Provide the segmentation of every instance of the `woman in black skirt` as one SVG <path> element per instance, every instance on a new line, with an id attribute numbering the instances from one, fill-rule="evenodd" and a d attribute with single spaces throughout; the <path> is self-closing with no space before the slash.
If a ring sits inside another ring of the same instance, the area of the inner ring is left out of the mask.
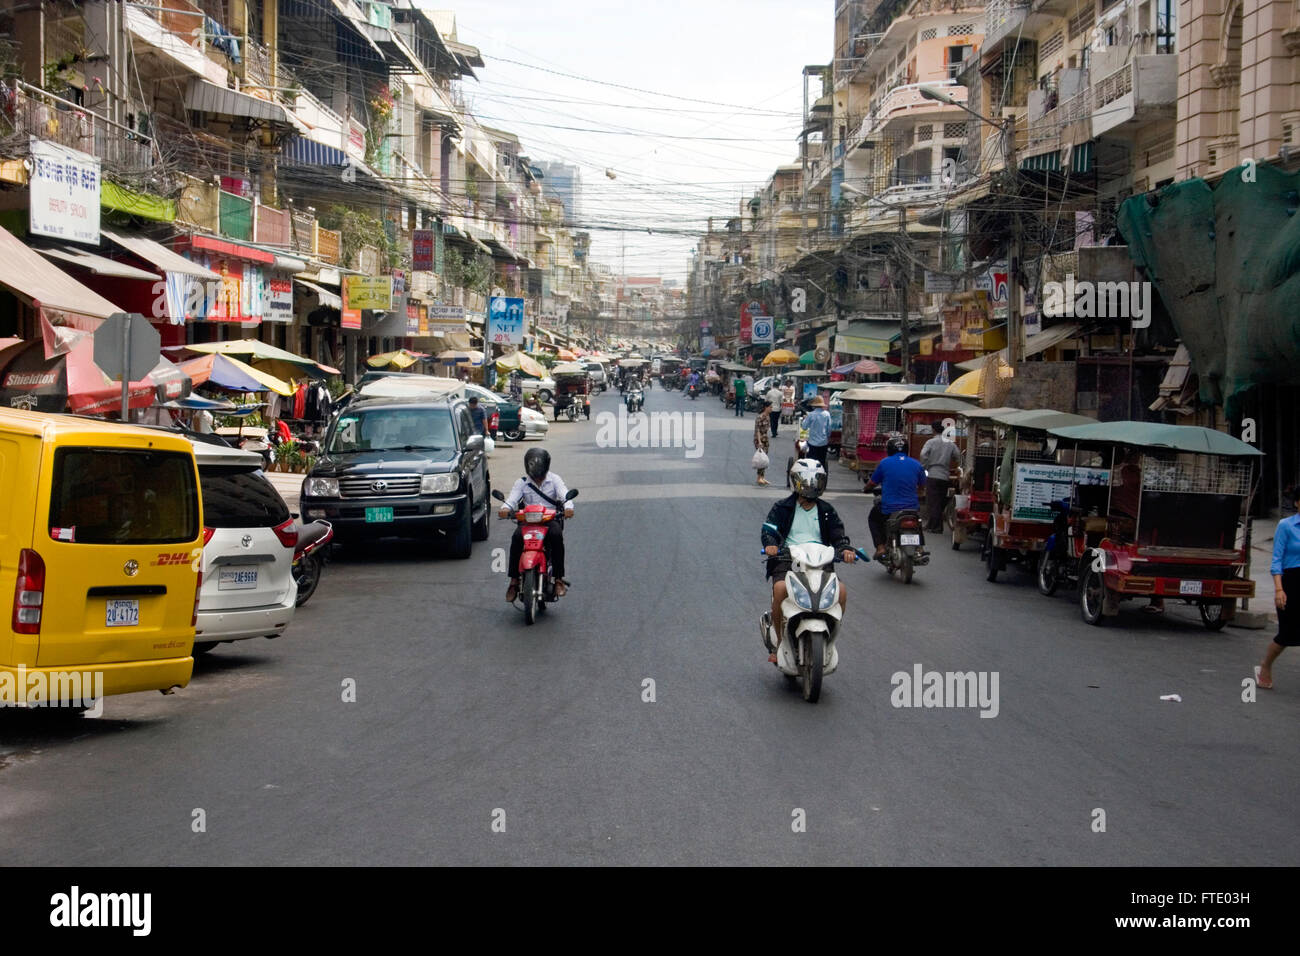
<path id="1" fill-rule="evenodd" d="M 1267 648 L 1265 658 L 1257 670 L 1257 681 L 1259 689 L 1273 689 L 1271 666 L 1285 648 L 1300 645 L 1300 512 L 1279 522 L 1275 535 L 1271 570 L 1275 585 L 1275 599 L 1279 628 L 1278 634 Z M 1300 482 L 1289 489 L 1289 496 L 1295 504 L 1300 505 Z"/>

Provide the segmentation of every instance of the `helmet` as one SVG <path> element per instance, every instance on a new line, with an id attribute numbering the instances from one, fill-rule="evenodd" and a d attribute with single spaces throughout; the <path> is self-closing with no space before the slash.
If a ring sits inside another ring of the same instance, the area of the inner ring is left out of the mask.
<path id="1" fill-rule="evenodd" d="M 905 454 L 907 450 L 907 443 L 905 438 L 901 433 L 893 432 L 887 438 L 885 449 L 887 456 L 892 456 L 898 454 Z"/>
<path id="2" fill-rule="evenodd" d="M 826 472 L 820 463 L 814 459 L 799 459 L 792 467 L 790 473 L 791 485 L 798 496 L 808 499 L 816 499 L 820 497 L 826 488 L 827 478 Z"/>
<path id="3" fill-rule="evenodd" d="M 542 448 L 533 448 L 528 451 L 524 458 L 524 464 L 527 475 L 534 481 L 540 482 L 545 478 L 550 469 L 551 459 L 549 452 Z"/>

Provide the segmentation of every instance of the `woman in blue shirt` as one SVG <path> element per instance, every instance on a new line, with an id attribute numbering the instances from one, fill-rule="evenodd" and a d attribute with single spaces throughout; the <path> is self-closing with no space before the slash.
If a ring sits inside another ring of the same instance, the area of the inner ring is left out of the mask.
<path id="1" fill-rule="evenodd" d="M 1257 686 L 1261 689 L 1273 689 L 1271 666 L 1285 648 L 1300 645 L 1300 512 L 1279 522 L 1275 533 L 1273 557 L 1270 569 L 1275 583 L 1275 600 L 1279 629 L 1278 634 L 1268 646 L 1264 660 L 1257 670 Z M 1289 490 L 1292 502 L 1300 506 L 1300 482 Z"/>

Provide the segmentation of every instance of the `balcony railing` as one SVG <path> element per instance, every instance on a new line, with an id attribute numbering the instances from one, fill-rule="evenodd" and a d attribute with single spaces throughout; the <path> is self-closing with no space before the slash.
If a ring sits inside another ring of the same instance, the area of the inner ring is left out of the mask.
<path id="1" fill-rule="evenodd" d="M 19 81 L 13 98 L 0 109 L 0 138 L 13 138 L 11 153 L 26 154 L 29 135 L 92 155 L 100 159 L 108 171 L 127 174 L 148 171 L 154 164 L 153 142 L 150 137 L 108 119 L 91 110 Z"/>

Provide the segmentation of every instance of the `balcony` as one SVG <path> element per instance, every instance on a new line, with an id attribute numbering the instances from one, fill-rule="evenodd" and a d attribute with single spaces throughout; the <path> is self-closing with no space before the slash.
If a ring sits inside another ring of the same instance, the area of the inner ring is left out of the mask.
<path id="1" fill-rule="evenodd" d="M 966 87 L 959 85 L 952 78 L 943 80 L 908 84 L 894 87 L 886 94 L 876 111 L 867 115 L 859 127 L 859 137 L 854 140 L 854 144 L 871 135 L 880 132 L 891 122 L 897 119 L 914 117 L 957 109 L 955 107 L 925 98 L 919 90 L 923 86 L 940 89 L 959 103 L 965 103 L 969 93 Z"/>
<path id="2" fill-rule="evenodd" d="M 1148 120 L 1174 117 L 1177 95 L 1178 57 L 1166 54 L 1138 55 L 1122 67 L 1095 83 L 1090 89 L 1092 96 L 1092 133 L 1094 137 L 1110 132 L 1124 132 Z"/>
<path id="3" fill-rule="evenodd" d="M 0 111 L 0 138 L 12 138 L 15 149 L 6 150 L 16 155 L 27 155 L 29 135 L 95 156 L 102 161 L 105 174 L 137 174 L 150 170 L 154 164 L 153 143 L 151 138 L 105 118 L 98 113 L 19 81 L 11 109 Z"/>
<path id="4" fill-rule="evenodd" d="M 989 0 L 985 8 L 986 19 L 983 51 L 986 55 L 996 51 L 999 43 L 1009 37 L 1019 36 L 1024 39 L 1032 39 L 1053 21 L 1067 16 L 1074 0 Z"/>

